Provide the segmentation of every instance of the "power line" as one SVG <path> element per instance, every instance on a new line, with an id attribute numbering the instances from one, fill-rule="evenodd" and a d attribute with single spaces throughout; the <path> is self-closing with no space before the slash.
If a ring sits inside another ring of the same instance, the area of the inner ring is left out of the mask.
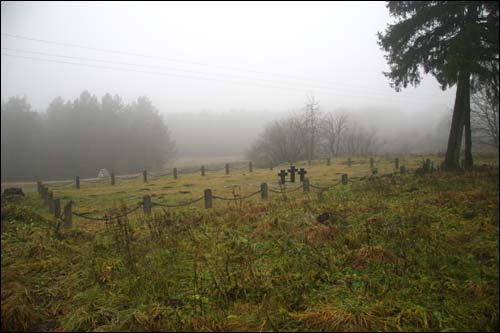
<path id="1" fill-rule="evenodd" d="M 164 76 L 171 77 L 178 77 L 182 78 L 203 80 L 210 81 L 228 82 L 243 85 L 250 85 L 280 89 L 297 91 L 303 93 L 308 90 L 289 87 L 255 83 L 251 83 L 232 80 L 224 80 L 215 78 L 211 78 L 188 75 L 184 75 L 172 73 L 167 73 L 148 71 L 123 68 L 106 66 L 72 62 L 50 59 L 37 58 L 33 57 L 1 53 L 1 55 L 9 56 L 9 57 L 25 59 L 40 61 L 56 63 L 95 68 L 129 72 L 141 73 Z M 328 91 L 329 94 L 336 95 L 342 97 L 360 97 L 359 95 L 355 96 L 348 96 L 337 93 L 333 91 Z M 383 99 L 383 97 L 370 96 L 365 98 L 372 99 Z M 384 100 L 387 102 L 399 103 L 401 101 L 389 100 Z"/>
<path id="2" fill-rule="evenodd" d="M 9 57 L 26 59 L 56 63 L 72 65 L 96 68 L 113 70 L 117 71 L 121 71 L 141 73 L 157 75 L 178 77 L 192 79 L 197 79 L 211 81 L 215 81 L 226 82 L 226 81 L 213 78 L 200 77 L 192 76 L 177 74 L 156 72 L 139 70 L 106 66 L 89 64 L 64 61 L 59 60 L 38 58 L 26 56 L 8 54 L 6 53 L 1 53 L 1 55 L 9 56 Z M 305 92 L 301 89 L 296 89 L 288 87 L 273 86 L 267 85 L 262 85 L 257 83 L 247 84 L 252 85 L 258 85 L 266 87 L 270 87 L 284 89 L 297 90 L 295 91 Z M 233 81 L 228 82 L 239 84 L 245 84 L 245 82 Z"/>
<path id="3" fill-rule="evenodd" d="M 42 39 L 23 36 L 15 34 L 5 33 L 2 32 L 1 35 L 13 38 L 21 39 L 43 43 L 91 50 L 95 51 L 119 54 L 123 55 L 156 59 L 184 64 L 194 65 L 208 67 L 213 67 L 227 70 L 245 72 L 264 75 L 268 75 L 286 78 L 298 81 L 314 82 L 322 84 L 341 84 L 343 87 L 350 86 L 354 89 L 361 89 L 382 92 L 386 92 L 385 90 L 372 87 L 365 87 L 350 85 L 343 82 L 323 81 L 319 81 L 307 78 L 284 74 L 259 71 L 228 66 L 216 65 L 212 65 L 205 63 L 182 60 L 166 57 L 118 50 L 108 49 L 70 43 L 54 41 Z"/>
<path id="4" fill-rule="evenodd" d="M 204 72 L 181 69 L 150 65 L 139 64 L 126 62 L 112 61 L 92 58 L 72 56 L 50 53 L 17 49 L 2 47 L 2 50 L 27 53 L 47 56 L 89 61 L 105 63 L 116 65 L 121 65 L 141 67 L 175 71 L 205 75 L 211 75 L 217 77 L 222 77 L 234 79 L 239 79 L 255 81 L 259 81 L 268 82 L 274 84 L 284 84 L 289 86 L 291 84 L 283 81 L 265 80 L 267 79 L 256 78 L 245 76 L 231 75 L 225 74 Z M 375 97 L 384 97 L 397 99 L 402 98 L 406 100 L 408 99 L 408 97 L 402 96 L 393 96 L 378 94 L 374 94 Z M 311 88 L 327 89 L 331 89 L 332 87 L 311 86 Z M 357 94 L 352 96 L 358 96 Z"/>

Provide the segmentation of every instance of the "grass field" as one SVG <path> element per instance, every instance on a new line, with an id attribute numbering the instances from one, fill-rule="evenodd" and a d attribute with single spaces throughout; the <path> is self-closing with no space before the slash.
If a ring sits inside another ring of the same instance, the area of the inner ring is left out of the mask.
<path id="1" fill-rule="evenodd" d="M 331 167 L 318 162 L 307 168 L 311 183 L 325 186 L 339 182 L 341 173 L 347 173 L 352 181 L 346 186 L 340 185 L 320 194 L 315 190 L 305 193 L 301 190 L 285 195 L 272 193 L 266 202 L 258 195 L 248 200 L 229 202 L 215 200 L 213 209 L 203 209 L 203 201 L 187 207 L 164 210 L 156 207 L 148 218 L 139 210 L 128 217 L 109 223 L 90 221 L 74 217 L 72 230 L 59 229 L 35 192 L 12 202 L 2 202 L 2 299 L 1 308 L 2 330 L 101 331 L 392 331 L 499 331 L 499 211 L 498 160 L 476 158 L 476 164 L 495 164 L 494 168 L 465 174 L 436 173 L 416 176 L 411 172 L 421 165 L 422 156 L 406 156 L 399 159 L 410 170 L 410 174 L 358 180 L 370 173 L 369 159 L 354 159 L 350 169 L 344 160 L 332 161 Z M 166 175 L 143 184 L 142 179 L 118 181 L 116 185 L 82 183 L 81 189 L 54 187 L 54 196 L 65 202 L 73 199 L 75 211 L 89 211 L 138 204 L 146 193 L 156 202 L 173 204 L 197 198 L 209 187 L 215 195 L 226 197 L 255 192 L 263 181 L 275 187 L 279 169 L 286 169 L 285 165 L 273 169 L 236 170 L 225 176 L 224 171 L 180 175 L 178 180 Z M 393 159 L 375 158 L 379 175 L 395 172 Z"/>

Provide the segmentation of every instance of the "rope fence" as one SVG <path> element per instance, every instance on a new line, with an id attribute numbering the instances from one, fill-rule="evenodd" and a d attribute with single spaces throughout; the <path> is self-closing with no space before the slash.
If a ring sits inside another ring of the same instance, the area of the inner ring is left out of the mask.
<path id="1" fill-rule="evenodd" d="M 305 186 L 301 185 L 287 191 L 285 188 L 283 188 L 278 191 L 273 189 L 269 189 L 269 192 L 281 194 L 292 193 L 298 191 L 299 189 L 303 189 L 304 187 Z"/>
<path id="2" fill-rule="evenodd" d="M 335 187 L 340 184 L 341 184 L 341 181 L 340 181 L 336 183 L 328 186 L 319 186 L 312 184 L 310 184 L 311 187 L 317 189 L 321 190 L 322 191 L 326 191 L 331 189 Z"/>
<path id="3" fill-rule="evenodd" d="M 116 209 L 111 209 L 106 211 L 109 213 L 102 217 L 93 217 L 87 215 L 96 212 L 89 212 L 85 213 L 79 212 L 72 212 L 73 215 L 89 220 L 100 221 L 104 221 L 111 217 L 112 218 L 119 218 L 127 216 L 134 212 L 138 209 L 144 204 L 142 203 L 139 204 L 127 210 L 123 213 L 119 215 L 112 215 L 113 211 L 120 211 Z"/>
<path id="4" fill-rule="evenodd" d="M 219 172 L 225 170 L 225 174 L 229 175 L 232 170 L 246 170 L 249 172 L 253 172 L 253 164 L 251 160 L 247 162 L 239 162 L 225 163 L 224 166 L 214 165 L 207 167 L 203 165 L 200 167 L 191 166 L 180 169 L 174 167 L 171 171 L 167 171 L 153 172 L 145 170 L 139 173 L 130 175 L 116 175 L 112 173 L 105 177 L 81 179 L 76 175 L 76 180 L 46 185 L 56 188 L 61 187 L 61 188 L 75 186 L 78 190 L 80 187 L 80 183 L 99 184 L 104 184 L 108 183 L 115 186 L 116 180 L 130 180 L 140 178 L 142 174 L 144 184 L 148 181 L 148 176 L 152 179 L 156 179 L 162 177 L 173 176 L 174 179 L 178 179 L 178 175 L 194 174 L 200 172 L 201 176 L 205 176 L 206 172 Z M 400 165 L 400 161 L 397 157 L 394 161 L 394 167 L 402 173 L 406 172 L 404 165 Z M 422 162 L 425 170 L 434 169 L 434 163 L 428 159 Z M 376 165 L 378 161 L 370 158 L 369 162 L 372 173 L 377 173 Z M 351 169 L 353 162 L 350 157 L 346 162 L 340 162 L 340 164 L 347 164 Z M 268 170 L 269 168 L 260 166 L 260 169 L 264 170 Z M 300 163 L 295 171 L 299 171 L 298 167 L 303 166 Z M 353 164 L 360 164 L 358 160 Z M 330 165 L 328 161 L 326 165 Z M 270 168 L 272 171 L 272 166 Z"/>
<path id="5" fill-rule="evenodd" d="M 126 179 L 124 180 L 132 179 L 136 179 L 140 177 L 140 176 L 144 174 L 142 173 L 137 173 L 139 174 L 131 175 L 120 175 L 122 176 L 118 175 L 114 177 L 117 179 Z"/>
<path id="6" fill-rule="evenodd" d="M 67 188 L 73 186 L 74 186 L 75 182 L 73 181 L 68 181 L 70 182 L 62 183 L 47 183 L 46 185 L 52 188 Z"/>
<path id="7" fill-rule="evenodd" d="M 159 206 L 168 208 L 172 208 L 185 206 L 193 204 L 202 200 L 203 198 L 204 200 L 204 196 L 202 196 L 198 198 L 191 201 L 179 203 L 177 204 L 168 204 L 151 202 L 151 205 L 154 206 Z"/>
<path id="8" fill-rule="evenodd" d="M 216 196 L 214 194 L 213 198 L 215 199 L 229 201 L 235 201 L 244 200 L 248 198 L 252 197 L 262 192 L 262 190 L 260 190 L 255 192 L 254 192 L 244 196 L 240 196 L 232 198 L 228 198 Z"/>
<path id="9" fill-rule="evenodd" d="M 212 200 L 231 201 L 240 201 L 249 199 L 259 194 L 263 200 L 268 200 L 268 192 L 274 193 L 282 195 L 299 191 L 301 189 L 305 192 L 310 192 L 310 188 L 320 190 L 321 192 L 330 190 L 341 184 L 348 185 L 348 174 L 342 174 L 341 181 L 324 186 L 320 184 L 311 184 L 309 178 L 304 178 L 305 171 L 301 169 L 300 185 L 287 190 L 285 184 L 288 183 L 294 183 L 294 181 L 285 181 L 283 177 L 284 169 L 279 175 L 282 181 L 278 182 L 279 190 L 275 188 L 269 188 L 268 183 L 260 183 L 260 189 L 254 192 L 244 195 L 233 194 L 233 198 L 213 195 L 211 189 L 205 189 L 204 195 L 192 200 L 173 204 L 154 202 L 151 201 L 151 195 L 144 195 L 142 201 L 133 206 L 120 209 L 115 208 L 85 212 L 73 211 L 72 206 L 74 202 L 70 201 L 61 209 L 60 199 L 55 199 L 51 190 L 49 190 L 49 186 L 56 187 L 66 187 L 71 186 L 76 183 L 78 189 L 81 182 L 88 182 L 92 183 L 103 182 L 103 179 L 89 179 L 81 180 L 77 176 L 75 181 L 66 183 L 48 184 L 44 184 L 40 181 L 37 182 L 37 189 L 44 202 L 47 206 L 51 214 L 64 223 L 65 228 L 72 228 L 72 215 L 86 220 L 97 221 L 106 221 L 110 219 L 124 217 L 133 213 L 143 206 L 144 214 L 151 213 L 152 208 L 156 206 L 168 208 L 182 207 L 192 205 L 204 200 L 204 205 L 205 209 L 212 208 Z M 146 170 L 141 173 L 133 175 L 115 177 L 119 179 L 133 179 L 138 178 L 142 175 L 145 182 L 147 182 L 147 172 Z M 350 181 L 360 182 L 366 179 L 370 179 L 378 175 L 372 168 L 372 174 L 368 176 L 358 177 L 350 177 Z M 407 172 L 403 164 L 398 171 L 384 175 L 404 174 Z M 150 176 L 160 177 L 171 173 L 167 172 L 166 174 L 150 173 Z M 113 185 L 115 178 L 113 172 L 110 178 Z M 426 160 L 424 165 L 430 166 L 429 160 Z M 174 168 L 174 176 L 180 171 Z M 227 163 L 225 168 L 227 174 L 229 169 Z M 202 175 L 205 170 L 203 165 L 201 169 Z M 251 162 L 249 162 L 249 170 L 252 168 Z M 427 171 L 432 172 L 432 168 Z M 103 216 L 94 216 L 103 214 Z"/>

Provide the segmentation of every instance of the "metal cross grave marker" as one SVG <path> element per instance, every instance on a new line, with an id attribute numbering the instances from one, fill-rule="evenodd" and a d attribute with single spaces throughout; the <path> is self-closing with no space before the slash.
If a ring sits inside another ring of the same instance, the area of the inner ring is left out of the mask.
<path id="1" fill-rule="evenodd" d="M 290 172 L 290 181 L 291 183 L 295 183 L 295 174 L 297 170 L 295 167 L 296 166 L 291 166 L 290 169 L 286 170 Z"/>
<path id="2" fill-rule="evenodd" d="M 285 184 L 285 177 L 289 174 L 284 170 L 280 170 L 280 174 L 279 172 L 278 175 L 280 178 L 280 184 Z"/>
<path id="3" fill-rule="evenodd" d="M 300 168 L 300 170 L 298 171 L 300 182 L 304 182 L 305 174 L 307 174 L 307 172 L 304 168 Z"/>

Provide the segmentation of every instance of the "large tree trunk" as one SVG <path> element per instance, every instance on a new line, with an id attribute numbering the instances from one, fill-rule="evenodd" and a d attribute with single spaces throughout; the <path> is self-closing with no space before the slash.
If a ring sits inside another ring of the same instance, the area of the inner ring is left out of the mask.
<path id="1" fill-rule="evenodd" d="M 473 167 L 473 161 L 471 149 L 472 147 L 471 126 L 470 101 L 470 81 L 471 80 L 467 79 L 467 89 L 464 89 L 464 120 L 465 142 L 464 147 L 465 152 L 464 167 L 465 170 L 471 170 Z"/>
<path id="2" fill-rule="evenodd" d="M 460 73 L 458 79 L 456 95 L 454 107 L 451 127 L 445 159 L 443 166 L 444 170 L 451 171 L 460 170 L 459 160 L 461 144 L 467 106 L 468 104 L 469 118 L 469 131 L 470 129 L 470 73 Z M 469 151 L 470 149 L 470 143 L 469 145 Z"/>

